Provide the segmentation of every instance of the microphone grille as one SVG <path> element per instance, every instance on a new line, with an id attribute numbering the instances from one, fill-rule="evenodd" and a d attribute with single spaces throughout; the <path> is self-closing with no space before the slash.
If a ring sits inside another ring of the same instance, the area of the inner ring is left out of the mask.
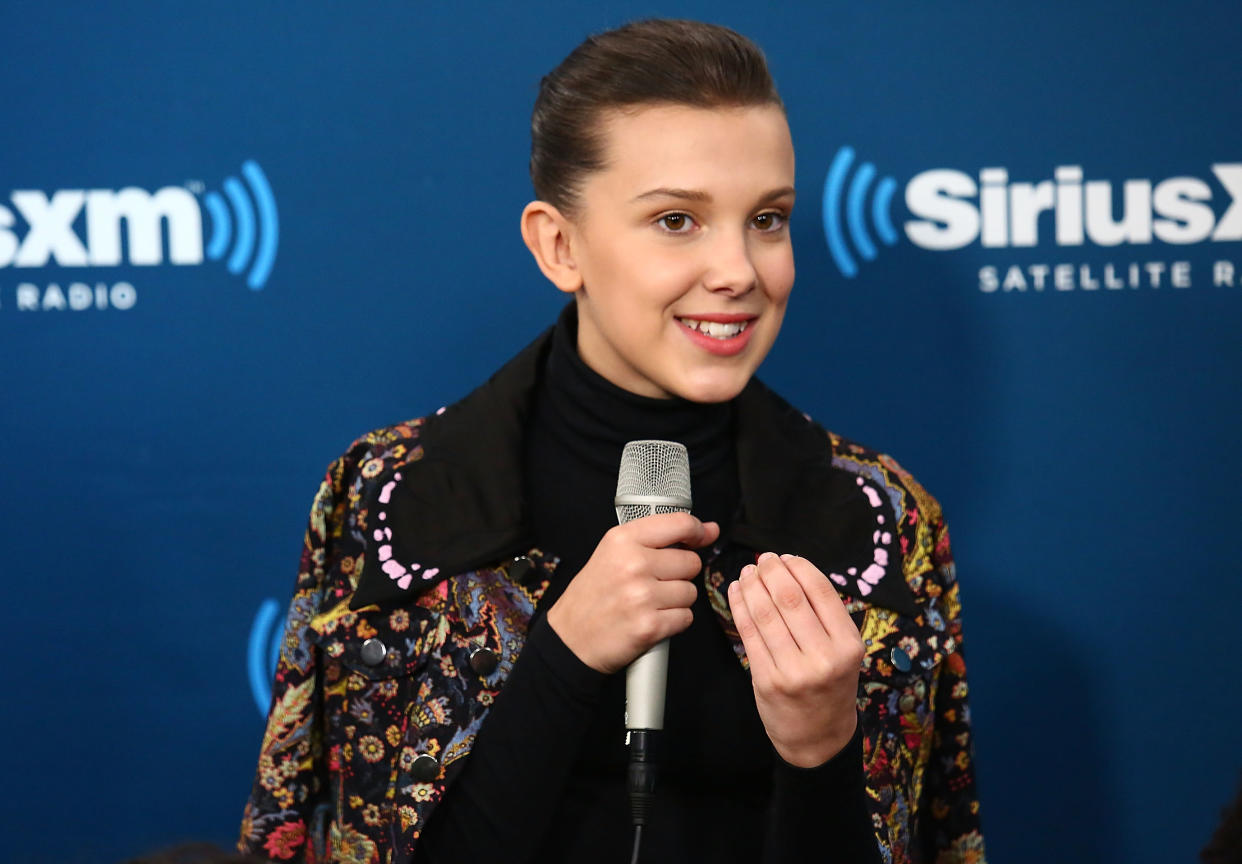
<path id="1" fill-rule="evenodd" d="M 626 443 L 621 457 L 617 487 L 617 513 L 619 522 L 624 523 L 647 515 L 690 510 L 692 505 L 688 451 L 681 443 L 659 440 L 639 440 Z M 649 502 L 620 503 L 622 498 L 643 498 L 668 499 L 663 503 Z"/>

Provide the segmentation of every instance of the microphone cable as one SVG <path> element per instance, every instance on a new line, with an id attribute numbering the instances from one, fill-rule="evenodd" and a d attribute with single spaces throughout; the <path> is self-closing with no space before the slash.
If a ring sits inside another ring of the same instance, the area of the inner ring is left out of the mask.
<path id="1" fill-rule="evenodd" d="M 631 820 L 634 827 L 634 841 L 631 864 L 638 864 L 642 832 L 642 828 L 646 825 L 652 808 L 657 776 L 656 745 L 656 730 L 637 729 L 627 731 L 627 743 L 629 754 L 627 781 L 631 813 Z"/>

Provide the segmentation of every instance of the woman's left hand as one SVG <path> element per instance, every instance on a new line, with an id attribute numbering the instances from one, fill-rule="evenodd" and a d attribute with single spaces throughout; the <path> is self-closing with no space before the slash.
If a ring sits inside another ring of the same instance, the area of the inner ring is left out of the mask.
<path id="1" fill-rule="evenodd" d="M 860 634 L 828 578 L 808 560 L 795 556 L 764 553 L 755 565 L 748 565 L 728 590 L 730 608 L 748 656 L 757 708 L 768 735 L 780 757 L 792 765 L 811 768 L 827 761 L 847 745 L 857 725 L 857 688 L 864 648 Z"/>

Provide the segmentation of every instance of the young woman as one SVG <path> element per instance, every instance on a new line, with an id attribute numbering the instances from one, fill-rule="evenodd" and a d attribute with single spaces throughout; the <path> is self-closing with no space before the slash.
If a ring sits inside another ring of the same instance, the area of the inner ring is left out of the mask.
<path id="1" fill-rule="evenodd" d="M 660 640 L 672 636 L 664 754 L 657 800 L 640 850 L 646 861 L 983 861 L 972 768 L 959 604 L 948 537 L 937 503 L 892 460 L 823 430 L 752 377 L 780 331 L 795 273 L 788 223 L 794 202 L 794 154 L 783 108 L 757 47 L 731 30 L 693 22 L 648 20 L 589 38 L 543 81 L 533 117 L 531 171 L 537 197 L 522 213 L 522 234 L 544 276 L 573 299 L 554 326 L 464 400 L 436 414 L 372 432 L 331 465 L 314 505 L 241 847 L 282 861 L 628 861 L 631 852 L 621 669 Z M 643 437 L 681 441 L 689 450 L 695 510 L 616 525 L 611 502 L 622 446 Z"/>

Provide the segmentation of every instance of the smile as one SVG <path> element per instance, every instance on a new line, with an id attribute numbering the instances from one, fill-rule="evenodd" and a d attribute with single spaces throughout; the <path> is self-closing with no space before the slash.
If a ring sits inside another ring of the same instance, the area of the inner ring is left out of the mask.
<path id="1" fill-rule="evenodd" d="M 725 340 L 733 338 L 745 331 L 751 322 L 749 320 L 727 323 L 699 320 L 687 318 L 677 318 L 679 322 L 689 329 L 697 331 L 714 339 Z"/>

